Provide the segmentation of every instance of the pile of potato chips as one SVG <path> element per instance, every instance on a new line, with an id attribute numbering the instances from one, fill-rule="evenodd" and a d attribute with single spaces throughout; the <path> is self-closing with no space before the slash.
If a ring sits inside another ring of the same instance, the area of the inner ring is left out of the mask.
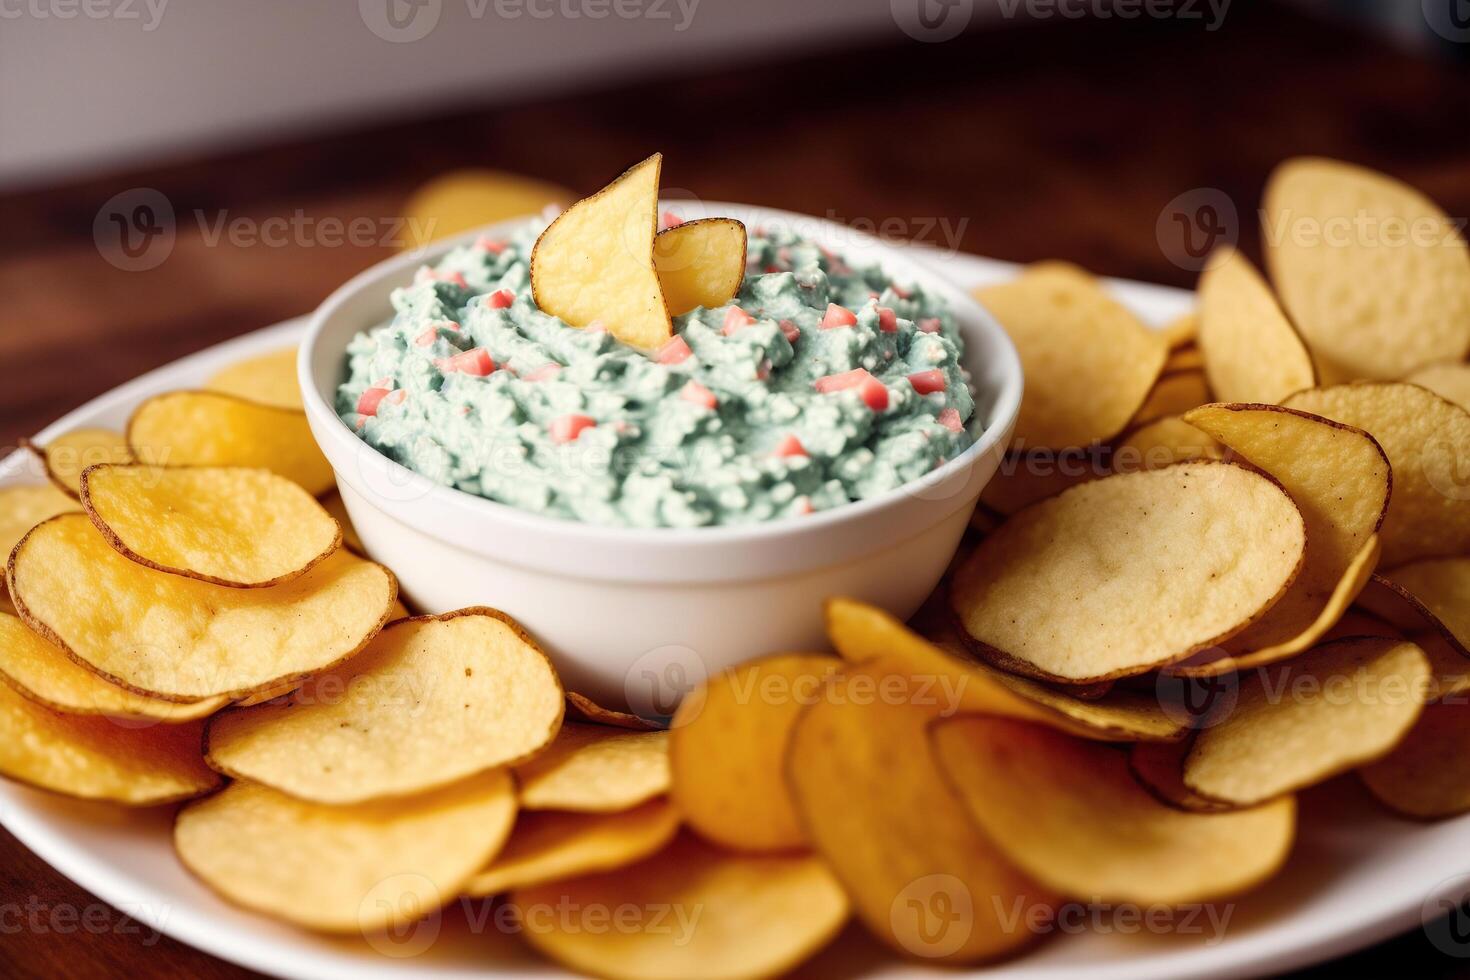
<path id="1" fill-rule="evenodd" d="M 1271 285 L 1233 248 L 1216 253 L 1200 282 L 1198 312 L 1159 332 L 1145 327 L 1085 271 L 1050 262 L 978 294 L 1016 340 L 1028 379 L 1015 441 L 942 588 L 910 625 L 858 600 L 833 597 L 826 607 L 831 652 L 763 654 L 690 690 L 668 728 L 568 693 L 532 637 L 491 607 L 410 617 L 389 571 L 359 555 L 327 467 L 305 428 L 287 351 L 231 367 L 203 391 L 173 392 L 145 401 L 122 434 L 86 429 L 35 447 L 53 484 L 0 489 L 0 537 L 12 610 L 0 622 L 0 774 L 58 793 L 134 806 L 179 803 L 174 841 L 182 864 L 229 901 L 313 931 L 370 934 L 404 926 L 462 898 L 504 901 L 528 944 L 572 969 L 615 978 L 756 977 L 785 973 L 830 944 L 852 919 L 898 954 L 921 962 L 970 963 L 1010 954 L 1048 934 L 1047 921 L 1068 902 L 1177 906 L 1238 896 L 1284 864 L 1297 831 L 1295 793 L 1350 770 L 1389 808 L 1414 819 L 1470 812 L 1470 485 L 1461 475 L 1470 447 L 1470 250 L 1427 199 L 1383 176 L 1324 160 L 1287 162 L 1269 182 L 1265 212 Z M 1417 228 L 1421 236 L 1386 244 L 1388 228 Z"/>

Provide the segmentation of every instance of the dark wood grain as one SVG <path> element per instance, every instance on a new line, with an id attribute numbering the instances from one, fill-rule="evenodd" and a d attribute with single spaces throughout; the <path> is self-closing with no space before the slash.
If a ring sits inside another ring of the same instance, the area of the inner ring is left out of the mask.
<path id="1" fill-rule="evenodd" d="M 1420 186 L 1456 215 L 1470 214 L 1470 80 L 1462 69 L 1420 58 L 1269 4 L 1237 4 L 1218 33 L 1191 23 L 1122 21 L 1019 27 L 936 45 L 880 46 L 846 53 L 441 118 L 431 118 L 0 198 L 0 366 L 0 443 L 10 443 L 123 380 L 219 341 L 309 310 L 346 277 L 393 252 L 387 244 L 333 246 L 311 240 L 282 247 L 211 244 L 195 219 L 291 217 L 394 219 L 410 189 L 434 175 L 459 166 L 489 166 L 532 174 L 587 192 L 654 148 L 666 153 L 665 182 L 708 198 L 745 201 L 814 213 L 1015 261 L 1066 258 L 1100 272 L 1189 287 L 1195 274 L 1171 262 L 1154 226 L 1168 201 L 1195 188 L 1218 188 L 1237 206 L 1246 250 L 1255 251 L 1255 203 L 1271 166 L 1286 156 L 1315 152 L 1375 165 Z M 244 974 L 169 940 L 113 929 L 98 931 L 0 930 L 0 976 L 234 976 Z M 93 240 L 93 218 L 112 195 L 142 186 L 161 190 L 178 215 L 178 242 L 166 262 L 148 272 L 122 272 L 104 261 Z M 0 832 L 0 902 L 85 909 L 96 902 Z M 1447 977 L 1470 975 L 1416 933 L 1358 956 L 1351 965 L 1376 973 Z M 1309 975 L 1335 975 L 1342 963 Z"/>

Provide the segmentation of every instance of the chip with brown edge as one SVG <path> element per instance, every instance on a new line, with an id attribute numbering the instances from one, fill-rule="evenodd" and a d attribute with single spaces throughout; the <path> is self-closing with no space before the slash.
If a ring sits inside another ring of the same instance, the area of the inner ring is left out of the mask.
<path id="1" fill-rule="evenodd" d="M 826 680 L 843 662 L 826 654 L 785 654 L 763 658 L 723 671 L 687 695 L 673 718 L 669 750 L 672 773 L 672 797 L 687 822 L 702 837 L 736 851 L 772 851 L 802 847 L 807 841 L 783 778 L 782 765 L 792 726 L 802 709 L 819 698 Z"/>
<path id="2" fill-rule="evenodd" d="M 1132 778 L 1125 754 L 1044 727 L 1004 718 L 962 717 L 939 721 L 930 731 L 939 764 L 978 826 L 1019 868 L 1062 894 L 1090 902 L 1176 905 L 1214 900 L 1247 891 L 1272 876 L 1285 862 L 1295 835 L 1295 799 L 1287 796 L 1258 807 L 1217 814 L 1189 813 L 1160 803 Z"/>
<path id="3" fill-rule="evenodd" d="M 206 383 L 206 388 L 269 405 L 299 410 L 304 407 L 297 375 L 297 348 L 289 347 L 237 361 L 216 372 Z"/>
<path id="4" fill-rule="evenodd" d="M 681 814 L 665 799 L 655 799 L 631 809 L 615 813 L 521 812 L 506 846 L 489 865 L 464 886 L 465 895 L 485 897 L 513 890 L 624 867 L 660 851 L 678 832 Z"/>
<path id="5" fill-rule="evenodd" d="M 1402 815 L 1423 820 L 1441 819 L 1470 811 L 1470 701 L 1459 699 L 1451 702 L 1428 705 L 1406 737 L 1386 755 L 1360 769 L 1358 774 L 1371 793 L 1385 805 Z"/>
<path id="6" fill-rule="evenodd" d="M 1059 902 L 1056 894 L 1013 866 L 975 825 L 947 785 L 930 752 L 927 725 L 950 709 L 929 684 L 905 678 L 904 666 L 879 659 L 846 666 L 830 679 L 822 698 L 802 711 L 792 732 L 785 763 L 786 780 L 812 847 L 826 860 L 851 897 L 856 914 L 871 933 L 899 953 L 926 962 L 967 963 L 1015 951 L 1040 935 L 1034 927 Z M 922 914 L 940 908 L 969 928 L 937 930 Z M 1023 909 L 1027 914 L 1013 920 L 1008 910 Z"/>
<path id="7" fill-rule="evenodd" d="M 1310 353 L 1262 277 L 1246 257 L 1227 245 L 1213 253 L 1199 283 L 1200 321 L 1200 345 L 1210 389 L 1220 401 L 1276 403 L 1292 393 L 1317 384 Z"/>
<path id="8" fill-rule="evenodd" d="M 28 531 L 49 518 L 65 513 L 81 511 L 78 502 L 50 483 L 37 485 L 16 485 L 0 488 L 0 560 L 7 560 L 12 551 Z"/>
<path id="9" fill-rule="evenodd" d="M 984 539 L 954 576 L 950 602 L 969 644 L 1007 670 L 1049 680 L 1082 683 L 1132 675 L 1180 661 L 1205 648 L 1222 643 L 1262 616 L 1293 583 L 1305 554 L 1306 532 L 1301 512 L 1277 482 L 1257 472 L 1226 463 L 1204 461 L 1109 477 L 1080 485 L 1022 511 Z"/>
<path id="10" fill-rule="evenodd" d="M 339 550 L 298 579 L 265 589 L 233 589 L 153 570 L 133 562 L 114 550 L 84 514 L 66 514 L 51 519 L 31 531 L 12 554 L 8 568 L 11 594 L 21 618 L 84 667 L 125 688 L 163 700 L 194 701 L 219 696 L 244 697 L 326 669 L 360 651 L 380 628 L 394 604 L 397 581 L 384 567 Z"/>
<path id="11" fill-rule="evenodd" d="M 1183 782 L 1188 789 L 1207 798 L 1246 807 L 1307 787 L 1385 755 L 1405 736 L 1420 715 L 1431 680 L 1431 667 L 1423 651 L 1411 642 L 1389 638 L 1364 637 L 1323 644 L 1294 659 L 1243 674 L 1233 709 L 1211 726 L 1200 730 L 1183 764 Z"/>
<path id="12" fill-rule="evenodd" d="M 1185 735 L 1184 713 L 1165 709 L 1159 699 L 1134 691 L 1113 691 L 1089 700 L 1021 676 L 1005 673 L 973 659 L 954 635 L 925 638 L 879 608 L 842 596 L 829 600 L 825 606 L 828 637 L 843 659 L 852 663 L 880 661 L 902 670 L 906 676 L 930 680 L 953 691 L 959 711 L 1033 721 L 1084 738 L 1108 741 L 1171 741 Z"/>
<path id="13" fill-rule="evenodd" d="M 601 323 L 612 335 L 630 345 L 647 350 L 656 348 L 672 336 L 672 325 L 653 258 L 656 228 L 661 154 L 654 154 L 625 172 L 605 188 L 563 211 L 540 235 L 530 257 L 530 278 L 536 307 L 576 328 Z"/>
<path id="14" fill-rule="evenodd" d="M 67 796 L 134 806 L 157 806 L 201 795 L 217 787 L 221 778 L 204 764 L 201 751 L 201 722 L 133 727 L 106 718 L 71 715 L 57 712 L 23 696 L 8 684 L 0 682 L 0 775 L 28 785 Z"/>
<path id="15" fill-rule="evenodd" d="M 531 946 L 568 968 L 614 980 L 683 980 L 696 976 L 709 980 L 741 980 L 784 975 L 833 940 L 849 918 L 849 902 L 822 860 L 808 855 L 737 855 L 722 851 L 682 833 L 668 847 L 639 863 L 612 871 L 513 891 L 511 898 L 523 935 Z M 596 928 L 578 915 L 558 911 L 566 909 L 627 911 L 617 928 Z"/>
<path id="16" fill-rule="evenodd" d="M 83 507 L 98 529 L 120 553 L 144 566 L 220 585 L 250 588 L 278 585 L 300 577 L 338 548 L 342 529 L 317 501 L 298 484 L 265 470 L 225 467 L 160 467 L 132 464 L 94 466 L 84 473 L 81 486 Z"/>
<path id="17" fill-rule="evenodd" d="M 564 692 L 547 656 L 512 619 L 495 609 L 473 607 L 437 616 L 411 617 L 384 628 L 360 655 L 361 663 L 343 689 L 320 688 L 320 694 L 227 712 L 215 717 L 208 730 L 207 755 L 211 764 L 227 774 L 267 785 L 302 799 L 332 805 L 345 805 L 423 792 L 530 756 L 548 746 L 564 718 Z"/>
<path id="18" fill-rule="evenodd" d="M 238 905 L 315 931 L 359 935 L 409 925 L 457 898 L 468 880 L 487 865 L 508 839 L 517 811 L 510 776 L 501 769 L 427 794 L 389 802 L 323 807 L 247 781 L 237 781 L 218 794 L 182 809 L 174 826 L 174 844 L 181 862 L 213 890 Z"/>
<path id="19" fill-rule="evenodd" d="M 714 308 L 729 304 L 738 293 L 744 276 L 747 252 L 747 236 L 744 224 L 734 218 L 718 217 L 688 221 L 657 233 L 653 245 L 653 260 L 669 315 L 677 316 L 699 307 Z"/>
<path id="20" fill-rule="evenodd" d="M 521 807 L 530 810 L 561 810 L 581 812 L 614 812 L 628 809 L 669 792 L 671 780 L 668 752 L 669 733 L 664 731 L 626 731 L 607 726 L 569 722 L 563 725 L 550 745 L 530 759 L 515 766 Z"/>
<path id="21" fill-rule="evenodd" d="M 26 439 L 23 443 L 40 457 L 50 480 L 72 498 L 79 498 L 81 477 L 86 468 L 93 465 L 131 462 L 135 459 L 124 435 L 113 430 L 91 427 L 85 427 L 69 431 L 42 445 Z"/>
<path id="22" fill-rule="evenodd" d="M 1157 332 L 1149 330 L 1087 274 L 1068 266 L 1052 263 L 1029 270 L 1013 281 L 977 290 L 976 297 L 1000 321 L 1017 348 L 1028 381 L 1012 445 L 1023 450 L 1081 447 L 1112 438 L 1125 428 L 1150 393 L 1167 357 L 1167 343 Z"/>
<path id="23" fill-rule="evenodd" d="M 635 714 L 606 708 L 586 696 L 576 692 L 567 691 L 567 715 L 570 720 L 586 722 L 633 730 L 645 731 L 660 730 L 662 726 Z"/>
<path id="24" fill-rule="evenodd" d="M 314 496 L 332 489 L 335 475 L 310 433 L 304 412 L 250 401 L 234 395 L 209 391 L 174 391 L 149 398 L 136 408 L 127 425 L 126 438 L 132 453 L 140 461 L 169 466 L 225 466 L 265 468 L 299 484 Z"/>
<path id="25" fill-rule="evenodd" d="M 1393 491 L 1388 513 L 1380 533 L 1383 544 L 1382 565 L 1388 569 L 1421 558 L 1470 553 L 1470 491 L 1462 471 L 1465 459 L 1470 459 L 1470 412 L 1415 384 L 1361 382 L 1303 391 L 1288 398 L 1283 405 L 1360 428 L 1372 435 L 1385 452 L 1393 468 Z"/>
<path id="26" fill-rule="evenodd" d="M 1194 792 L 1184 785 L 1182 773 L 1183 763 L 1193 742 L 1192 736 L 1171 742 L 1138 742 L 1131 745 L 1128 752 L 1128 766 L 1133 777 L 1141 786 L 1163 804 L 1189 812 L 1214 812 L 1235 809 L 1232 805 L 1208 799 Z"/>
<path id="27" fill-rule="evenodd" d="M 1384 578 L 1406 591 L 1417 600 L 1447 629 L 1462 648 L 1470 648 L 1470 556 L 1421 561 L 1400 566 L 1384 573 Z"/>

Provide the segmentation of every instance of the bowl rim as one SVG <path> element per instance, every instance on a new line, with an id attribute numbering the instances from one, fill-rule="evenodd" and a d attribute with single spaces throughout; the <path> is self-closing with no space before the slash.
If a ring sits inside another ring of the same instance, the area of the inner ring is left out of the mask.
<path id="1" fill-rule="evenodd" d="M 343 452 L 367 451 L 397 479 L 422 485 L 423 497 L 477 520 L 510 525 L 524 533 L 552 535 L 574 546 L 579 541 L 592 546 L 682 549 L 756 543 L 833 529 L 918 498 L 918 489 L 959 479 L 1009 437 L 1019 413 L 1024 377 L 1019 357 L 1009 337 L 994 316 L 942 272 L 923 261 L 923 246 L 895 244 L 832 220 L 784 210 L 730 202 L 660 198 L 659 208 L 711 216 L 732 216 L 748 223 L 785 225 L 819 244 L 842 237 L 874 253 L 872 257 L 892 279 L 910 278 L 943 295 L 963 332 L 979 331 L 986 335 L 986 345 L 997 359 L 1000 384 L 991 388 L 994 399 L 989 421 L 968 449 L 928 474 L 877 495 L 813 513 L 744 524 L 712 525 L 688 528 L 605 525 L 537 513 L 434 482 L 379 452 L 350 430 L 315 383 L 313 365 L 324 330 L 343 306 L 388 278 L 408 282 L 419 266 L 437 261 L 453 249 L 518 226 L 537 216 L 527 215 L 488 224 L 375 263 L 337 288 L 313 311 L 297 355 L 297 376 L 305 411 L 314 421 L 318 439 L 332 439 Z M 935 523 L 970 500 L 961 498 L 951 508 L 937 509 L 932 518 Z M 381 510 L 393 515 L 394 501 L 376 502 Z"/>

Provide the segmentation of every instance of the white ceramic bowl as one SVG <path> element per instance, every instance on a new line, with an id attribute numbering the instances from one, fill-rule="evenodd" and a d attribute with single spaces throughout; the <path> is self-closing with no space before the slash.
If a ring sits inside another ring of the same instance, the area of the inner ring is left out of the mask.
<path id="1" fill-rule="evenodd" d="M 664 202 L 683 216 L 729 215 L 751 226 L 788 227 L 857 263 L 879 263 L 897 283 L 918 282 L 948 301 L 966 341 L 966 362 L 978 392 L 973 447 L 920 481 L 876 497 L 806 516 L 753 525 L 684 529 L 636 529 L 598 526 L 530 513 L 435 483 L 386 458 L 358 438 L 333 411 L 335 389 L 345 376 L 345 346 L 354 335 L 389 318 L 391 290 L 410 281 L 417 267 L 476 237 L 473 233 L 383 262 L 341 286 L 314 314 L 300 354 L 299 373 L 311 429 L 335 471 L 342 498 L 369 554 L 395 571 L 409 603 L 432 613 L 480 603 L 503 609 L 524 624 L 553 656 L 569 689 L 649 715 L 667 715 L 688 687 L 731 664 L 776 651 L 825 649 L 821 603 L 839 593 L 876 603 L 906 618 L 936 586 L 963 533 L 979 493 L 995 471 L 1017 416 L 1022 388 L 1020 361 L 1002 329 L 968 295 L 922 264 L 916 250 L 899 249 L 830 221 L 734 203 Z M 483 230 L 492 233 L 519 223 L 511 222 Z"/>

